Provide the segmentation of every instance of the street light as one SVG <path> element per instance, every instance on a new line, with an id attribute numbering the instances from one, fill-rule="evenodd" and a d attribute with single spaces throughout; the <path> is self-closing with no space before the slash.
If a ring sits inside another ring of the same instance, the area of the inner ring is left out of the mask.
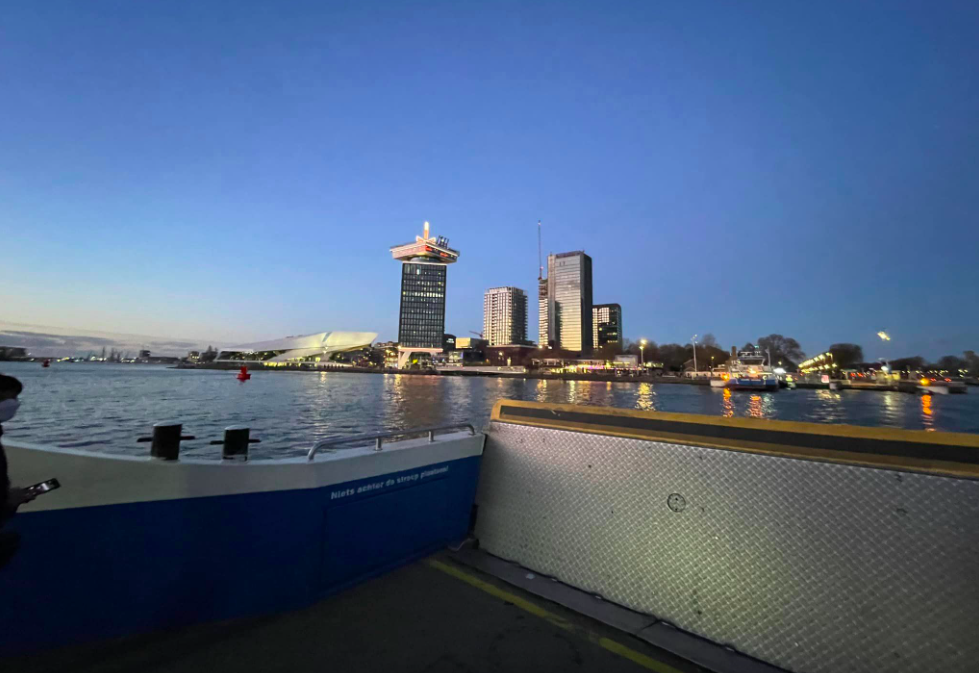
<path id="1" fill-rule="evenodd" d="M 694 370 L 696 372 L 698 371 L 696 351 L 696 340 L 698 335 L 696 334 L 691 338 L 691 342 L 693 346 L 693 350 Z"/>
<path id="2" fill-rule="evenodd" d="M 647 340 L 643 339 L 642 338 L 640 342 L 641 360 L 641 366 L 644 366 L 644 348 L 647 343 Z"/>

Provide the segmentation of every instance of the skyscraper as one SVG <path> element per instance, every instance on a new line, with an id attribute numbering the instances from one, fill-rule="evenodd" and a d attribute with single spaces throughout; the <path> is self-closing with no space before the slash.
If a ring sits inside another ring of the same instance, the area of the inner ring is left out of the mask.
<path id="1" fill-rule="evenodd" d="M 595 349 L 613 343 L 620 352 L 623 347 L 622 310 L 620 304 L 602 304 L 593 306 L 593 341 Z"/>
<path id="2" fill-rule="evenodd" d="M 542 348 L 550 347 L 548 317 L 549 312 L 548 291 L 548 279 L 540 277 L 538 281 L 538 296 L 539 318 L 539 333 L 538 346 Z"/>
<path id="3" fill-rule="evenodd" d="M 561 349 L 588 353 L 593 349 L 592 308 L 592 259 L 582 251 L 548 255 L 547 302 L 547 326 L 548 342 L 553 342 L 554 346 Z"/>
<path id="4" fill-rule="evenodd" d="M 528 306 L 527 297 L 523 290 L 513 287 L 499 287 L 487 290 L 484 296 L 484 312 L 483 335 L 488 341 L 489 346 L 524 344 L 527 339 L 527 310 Z"/>
<path id="5" fill-rule="evenodd" d="M 542 261 L 542 245 L 541 240 L 542 223 L 538 220 L 538 298 L 539 320 L 538 348 L 548 348 L 552 345 L 549 340 L 548 313 L 549 313 L 548 290 L 548 284 L 544 274 L 544 267 Z"/>
<path id="6" fill-rule="evenodd" d="M 447 270 L 445 266 L 458 260 L 459 252 L 448 247 L 448 239 L 444 237 L 429 238 L 429 223 L 425 221 L 423 237 L 416 236 L 415 241 L 392 247 L 391 251 L 393 258 L 402 262 L 401 296 L 399 326 L 398 367 L 403 368 L 413 353 L 440 353 L 443 348 Z"/>

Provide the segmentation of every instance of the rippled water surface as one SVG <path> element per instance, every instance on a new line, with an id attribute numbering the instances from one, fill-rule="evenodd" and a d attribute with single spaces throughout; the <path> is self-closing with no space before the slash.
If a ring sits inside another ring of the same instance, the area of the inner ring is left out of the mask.
<path id="1" fill-rule="evenodd" d="M 479 427 L 487 423 L 494 402 L 502 398 L 730 416 L 979 433 L 979 388 L 970 388 L 968 395 L 915 395 L 895 392 L 784 390 L 773 393 L 734 392 L 697 386 L 626 382 L 618 383 L 333 373 L 255 372 L 250 382 L 237 382 L 234 371 L 184 370 L 139 365 L 55 364 L 44 370 L 39 364 L 0 362 L 0 372 L 20 378 L 25 385 L 19 416 L 3 427 L 8 438 L 118 453 L 148 453 L 148 445 L 135 443 L 155 422 L 177 420 L 198 440 L 184 444 L 185 455 L 217 456 L 220 448 L 205 445 L 208 440 L 220 439 L 225 425 L 247 424 L 262 441 L 251 449 L 254 457 L 296 455 L 321 438 L 457 422 L 472 422 Z"/>

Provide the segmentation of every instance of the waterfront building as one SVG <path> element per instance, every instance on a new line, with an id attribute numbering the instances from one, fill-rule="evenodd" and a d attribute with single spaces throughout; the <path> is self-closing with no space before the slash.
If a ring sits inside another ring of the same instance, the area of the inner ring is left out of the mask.
<path id="1" fill-rule="evenodd" d="M 447 353 L 447 364 L 450 366 L 476 366 L 485 364 L 486 360 L 486 352 L 481 348 L 466 347 L 468 348 L 458 348 Z"/>
<path id="2" fill-rule="evenodd" d="M 391 247 L 392 257 L 402 263 L 402 273 L 399 324 L 399 368 L 405 367 L 413 353 L 438 353 L 443 351 L 447 265 L 457 261 L 459 252 L 448 247 L 448 239 L 444 237 L 431 238 L 429 234 L 429 222 L 424 222 L 423 236 L 416 236 L 415 241 Z"/>
<path id="3" fill-rule="evenodd" d="M 538 350 L 536 346 L 525 344 L 513 344 L 509 345 L 491 346 L 486 349 L 486 359 L 491 365 L 502 366 L 526 366 L 532 363 L 532 357 Z"/>
<path id="4" fill-rule="evenodd" d="M 620 353 L 623 348 L 622 311 L 620 304 L 602 304 L 593 306 L 592 314 L 593 330 L 593 343 L 595 348 L 600 348 L 607 345 L 614 345 Z"/>
<path id="5" fill-rule="evenodd" d="M 594 345 L 592 305 L 592 259 L 582 251 L 548 255 L 548 263 L 546 311 L 547 347 L 589 353 Z"/>
<path id="6" fill-rule="evenodd" d="M 383 342 L 378 342 L 374 343 L 373 348 L 375 352 L 375 359 L 383 362 L 384 368 L 396 368 L 398 363 L 398 343 L 395 341 L 387 341 Z"/>
<path id="7" fill-rule="evenodd" d="M 490 346 L 496 346 L 527 343 L 527 296 L 523 290 L 515 287 L 498 287 L 487 290 L 484 296 L 484 313 L 483 334 Z"/>
<path id="8" fill-rule="evenodd" d="M 11 346 L 0 346 L 0 360 L 6 361 L 9 360 L 27 360 L 29 357 L 28 351 L 25 347 Z"/>
<path id="9" fill-rule="evenodd" d="M 233 362 L 245 365 L 250 363 L 275 365 L 289 363 L 316 362 L 327 362 L 333 354 L 362 349 L 369 347 L 378 334 L 373 332 L 342 332 L 334 331 L 308 335 L 292 336 L 280 339 L 240 345 L 221 349 L 216 360 L 218 362 Z"/>
<path id="10" fill-rule="evenodd" d="M 457 337 L 456 342 L 456 349 L 467 349 L 471 348 L 483 351 L 488 344 L 486 340 L 482 338 L 470 337 Z"/>
<path id="11" fill-rule="evenodd" d="M 451 334 L 444 334 L 442 342 L 443 346 L 443 352 L 448 352 L 456 348 L 456 336 Z"/>
<path id="12" fill-rule="evenodd" d="M 549 339 L 548 317 L 549 313 L 548 283 L 546 278 L 541 277 L 538 281 L 538 298 L 539 320 L 539 329 L 538 344 L 540 348 L 548 348 L 552 345 Z"/>

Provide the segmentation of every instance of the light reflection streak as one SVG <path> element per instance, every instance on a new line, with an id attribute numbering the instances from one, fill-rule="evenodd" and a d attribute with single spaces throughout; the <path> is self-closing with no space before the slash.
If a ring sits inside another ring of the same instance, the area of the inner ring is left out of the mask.
<path id="1" fill-rule="evenodd" d="M 933 399 L 931 394 L 926 394 L 921 396 L 921 404 L 922 422 L 925 430 L 930 431 L 935 431 L 934 418 Z"/>
<path id="2" fill-rule="evenodd" d="M 639 385 L 637 398 L 635 408 L 648 411 L 655 411 L 656 407 L 654 400 L 653 386 L 648 383 L 644 382 Z"/>
<path id="3" fill-rule="evenodd" d="M 732 391 L 728 388 L 723 388 L 723 400 L 722 404 L 723 408 L 723 417 L 733 417 L 735 413 L 735 409 Z"/>

